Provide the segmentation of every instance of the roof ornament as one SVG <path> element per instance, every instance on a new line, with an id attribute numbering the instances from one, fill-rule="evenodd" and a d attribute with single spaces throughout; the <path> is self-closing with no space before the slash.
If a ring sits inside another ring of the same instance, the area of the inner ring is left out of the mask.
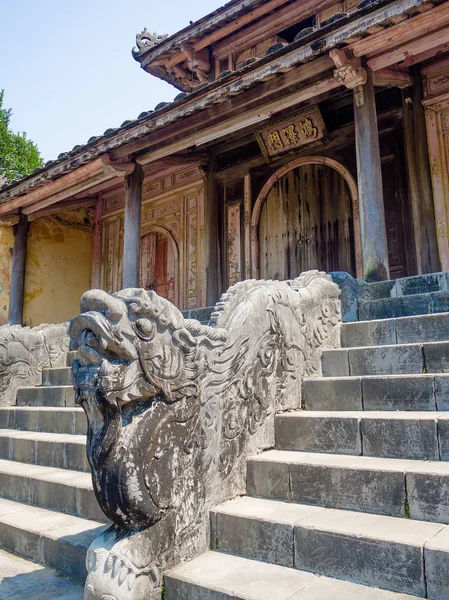
<path id="1" fill-rule="evenodd" d="M 145 28 L 141 33 L 136 35 L 136 39 L 137 49 L 134 47 L 132 51 L 134 57 L 138 56 L 144 51 L 151 48 L 155 47 L 169 37 L 168 34 L 159 35 L 155 32 L 151 33 Z"/>

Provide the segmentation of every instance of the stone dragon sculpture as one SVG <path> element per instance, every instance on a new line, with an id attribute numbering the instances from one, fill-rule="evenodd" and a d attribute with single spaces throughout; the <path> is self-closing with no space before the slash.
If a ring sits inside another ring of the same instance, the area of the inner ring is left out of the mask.
<path id="1" fill-rule="evenodd" d="M 12 326 L 6 325 L 0 326 L 0 406 L 15 405 L 17 389 L 24 386 L 38 386 L 42 384 L 42 372 L 44 368 L 65 366 L 70 341 L 67 333 L 68 323 L 50 325 L 45 324 L 33 328 L 16 325 Z"/>
<path id="2" fill-rule="evenodd" d="M 232 286 L 216 306 L 209 327 L 185 318 L 176 307 L 150 290 L 126 289 L 113 295 L 97 290 L 88 291 L 81 300 L 81 313 L 71 323 L 69 331 L 77 357 L 74 363 L 74 385 L 78 402 L 88 417 L 88 453 L 97 500 L 114 525 L 92 544 L 87 561 L 89 574 L 86 585 L 86 598 L 114 600 L 160 598 L 162 570 L 207 549 L 208 509 L 226 499 L 245 492 L 246 456 L 273 446 L 275 412 L 301 407 L 301 376 L 319 374 L 322 348 L 338 346 L 340 314 L 339 289 L 325 274 L 312 270 L 289 282 L 247 281 Z"/>

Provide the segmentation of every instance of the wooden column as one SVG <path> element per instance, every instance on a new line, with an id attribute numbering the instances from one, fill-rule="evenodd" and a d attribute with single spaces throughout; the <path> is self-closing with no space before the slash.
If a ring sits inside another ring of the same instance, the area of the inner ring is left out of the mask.
<path id="1" fill-rule="evenodd" d="M 102 242 L 102 220 L 101 220 L 103 209 L 103 200 L 100 192 L 95 206 L 92 251 L 92 267 L 91 286 L 93 289 L 97 289 L 101 288 L 102 279 L 101 274 L 101 264 Z"/>
<path id="2" fill-rule="evenodd" d="M 204 220 L 205 224 L 204 237 L 204 258 L 206 294 L 206 306 L 213 306 L 219 299 L 221 292 L 219 281 L 219 276 L 220 272 L 219 265 L 218 236 L 218 225 L 217 184 L 215 178 L 215 174 L 217 167 L 217 161 L 215 153 L 211 152 L 210 156 L 207 187 L 204 205 Z"/>
<path id="3" fill-rule="evenodd" d="M 141 222 L 141 206 L 143 174 L 143 169 L 141 165 L 136 164 L 134 172 L 125 177 L 125 187 L 126 191 L 125 206 L 124 237 L 123 274 L 123 288 L 130 288 L 139 287 L 140 281 L 140 244 Z"/>
<path id="4" fill-rule="evenodd" d="M 366 84 L 354 89 L 355 137 L 356 146 L 358 179 L 362 249 L 363 277 L 366 281 L 378 281 L 388 279 L 389 275 L 387 239 L 386 234 L 382 184 L 381 167 L 377 119 L 372 71 L 368 69 Z"/>
<path id="5" fill-rule="evenodd" d="M 23 321 L 24 287 L 25 273 L 28 224 L 28 217 L 21 213 L 15 232 L 12 267 L 10 287 L 10 295 L 8 319 L 9 325 L 21 325 Z"/>

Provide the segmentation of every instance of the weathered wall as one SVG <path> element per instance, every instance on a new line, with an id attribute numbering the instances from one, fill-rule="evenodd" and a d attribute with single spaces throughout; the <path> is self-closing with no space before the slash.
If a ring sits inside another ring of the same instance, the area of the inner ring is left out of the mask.
<path id="1" fill-rule="evenodd" d="M 12 261 L 12 257 L 14 241 L 13 227 L 0 226 L 0 325 L 7 324 L 8 320 L 10 280 Z"/>
<path id="2" fill-rule="evenodd" d="M 75 316 L 79 311 L 80 296 L 91 287 L 92 245 L 92 221 L 84 208 L 59 214 L 54 216 L 40 218 L 30 224 L 28 239 L 24 305 L 24 323 L 34 326 L 43 323 L 59 323 Z"/>

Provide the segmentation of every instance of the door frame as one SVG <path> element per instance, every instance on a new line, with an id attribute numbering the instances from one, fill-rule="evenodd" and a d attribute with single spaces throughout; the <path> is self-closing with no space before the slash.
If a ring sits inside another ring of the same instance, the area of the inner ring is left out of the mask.
<path id="1" fill-rule="evenodd" d="M 177 307 L 180 307 L 179 286 L 179 250 L 177 242 L 174 236 L 171 231 L 167 228 L 163 226 L 157 225 L 152 225 L 144 227 L 141 232 L 141 239 L 148 234 L 153 233 L 159 233 L 168 239 L 168 241 L 173 248 L 175 265 L 175 277 L 174 302 Z"/>
<path id="2" fill-rule="evenodd" d="M 348 186 L 351 198 L 354 236 L 354 247 L 355 255 L 356 277 L 362 279 L 362 265 L 361 242 L 359 199 L 357 184 L 354 178 L 345 166 L 333 158 L 317 155 L 319 156 L 307 156 L 295 159 L 277 170 L 265 183 L 257 198 L 252 212 L 251 223 L 251 272 L 253 278 L 260 278 L 259 237 L 259 222 L 262 208 L 271 190 L 277 181 L 294 169 L 302 166 L 314 164 L 327 166 L 337 171 L 344 179 Z"/>

